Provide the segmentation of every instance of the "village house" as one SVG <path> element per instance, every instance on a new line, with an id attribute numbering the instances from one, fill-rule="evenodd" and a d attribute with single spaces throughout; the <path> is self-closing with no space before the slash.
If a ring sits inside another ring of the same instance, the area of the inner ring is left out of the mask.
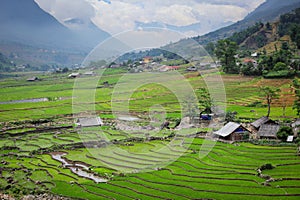
<path id="1" fill-rule="evenodd" d="M 276 135 L 280 127 L 276 122 L 272 120 L 265 116 L 262 117 L 251 123 L 249 129 L 253 135 L 253 138 L 261 139 L 262 138 L 276 139 L 277 138 Z"/>
<path id="2" fill-rule="evenodd" d="M 92 71 L 88 71 L 83 74 L 85 76 L 94 76 L 96 74 Z"/>
<path id="3" fill-rule="evenodd" d="M 80 73 L 72 73 L 67 76 L 70 78 L 78 78 L 80 75 Z"/>
<path id="4" fill-rule="evenodd" d="M 272 124 L 276 122 L 272 120 L 265 116 L 264 116 L 260 118 L 250 124 L 251 128 L 250 126 L 250 130 L 253 132 L 256 132 L 257 133 L 261 126 L 265 124 Z"/>
<path id="5" fill-rule="evenodd" d="M 39 78 L 37 77 L 30 77 L 32 78 L 28 78 L 27 81 L 32 82 L 39 80 Z"/>
<path id="6" fill-rule="evenodd" d="M 245 135 L 250 132 L 242 125 L 234 122 L 229 122 L 219 130 L 215 132 L 214 131 L 214 136 L 215 135 L 219 137 L 219 139 L 229 141 L 241 141 L 245 139 Z"/>
<path id="7" fill-rule="evenodd" d="M 193 71 L 191 72 L 198 71 L 198 68 L 194 66 L 190 66 L 192 67 L 187 68 L 187 71 Z"/>
<path id="8" fill-rule="evenodd" d="M 288 136 L 287 138 L 287 142 L 293 142 L 294 138 L 294 136 Z"/>
<path id="9" fill-rule="evenodd" d="M 160 73 L 161 72 L 164 72 L 177 70 L 181 67 L 177 66 L 163 66 L 159 68 Z"/>
<path id="10" fill-rule="evenodd" d="M 148 63 L 152 62 L 153 58 L 149 56 L 143 58 L 143 62 L 144 64 L 148 64 Z"/>
<path id="11" fill-rule="evenodd" d="M 252 63 L 254 67 L 257 67 L 258 65 L 257 61 L 254 59 L 249 58 L 245 58 L 243 61 L 244 66 L 245 65 L 251 63 Z"/>
<path id="12" fill-rule="evenodd" d="M 77 126 L 82 127 L 87 127 L 98 126 L 102 126 L 103 124 L 103 123 L 100 117 L 91 117 L 93 118 L 89 117 L 91 118 L 81 118 L 77 119 L 76 124 Z"/>
<path id="13" fill-rule="evenodd" d="M 259 129 L 258 133 L 257 134 L 258 138 L 261 139 L 277 139 L 277 134 L 280 128 L 280 125 L 276 124 L 263 124 Z"/>

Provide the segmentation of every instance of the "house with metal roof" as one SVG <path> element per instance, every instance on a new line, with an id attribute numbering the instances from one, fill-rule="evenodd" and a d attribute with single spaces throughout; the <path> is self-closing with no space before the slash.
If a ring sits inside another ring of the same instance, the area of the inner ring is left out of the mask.
<path id="1" fill-rule="evenodd" d="M 277 134 L 280 128 L 280 125 L 276 124 L 263 124 L 259 129 L 258 134 L 258 138 L 261 139 L 277 139 Z"/>
<path id="2" fill-rule="evenodd" d="M 76 78 L 80 76 L 80 73 L 72 73 L 67 76 L 70 78 Z"/>
<path id="3" fill-rule="evenodd" d="M 88 71 L 82 74 L 85 76 L 94 76 L 95 75 L 94 71 Z"/>
<path id="4" fill-rule="evenodd" d="M 252 126 L 256 129 L 258 130 L 262 125 L 268 123 L 268 122 L 272 122 L 274 121 L 265 116 L 262 117 L 258 119 L 252 123 L 251 122 L 251 126 Z"/>
<path id="5" fill-rule="evenodd" d="M 229 122 L 219 130 L 215 132 L 214 131 L 214 135 L 219 136 L 219 139 L 231 141 L 240 141 L 244 139 L 244 135 L 249 132 L 243 125 L 233 122 Z"/>
<path id="6" fill-rule="evenodd" d="M 288 136 L 287 141 L 288 142 L 293 142 L 294 138 L 294 136 Z"/>
<path id="7" fill-rule="evenodd" d="M 76 124 L 77 125 L 80 127 L 87 127 L 98 126 L 102 126 L 103 124 L 103 123 L 100 117 L 92 117 L 88 118 L 81 118 L 77 119 Z"/>

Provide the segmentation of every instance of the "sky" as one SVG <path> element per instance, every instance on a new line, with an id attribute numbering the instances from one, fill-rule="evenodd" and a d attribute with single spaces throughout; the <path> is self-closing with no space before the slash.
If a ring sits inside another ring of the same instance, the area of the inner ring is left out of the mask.
<path id="1" fill-rule="evenodd" d="M 164 26 L 172 26 L 182 28 L 182 33 L 189 37 L 200 35 L 221 27 L 228 23 L 238 21 L 242 19 L 249 13 L 266 0 L 148 0 L 144 1 L 138 0 L 34 0 L 39 4 L 41 8 L 48 12 L 56 18 L 62 23 L 66 20 L 74 18 L 79 18 L 87 22 L 90 20 L 101 29 L 113 35 L 118 34 L 125 31 L 142 29 L 148 25 L 155 23 Z"/>

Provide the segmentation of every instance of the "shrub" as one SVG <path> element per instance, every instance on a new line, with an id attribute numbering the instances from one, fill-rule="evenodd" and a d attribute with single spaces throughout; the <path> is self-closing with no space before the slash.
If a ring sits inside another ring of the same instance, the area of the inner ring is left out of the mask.
<path id="1" fill-rule="evenodd" d="M 293 135 L 293 131 L 291 127 L 285 126 L 284 126 L 280 128 L 277 134 L 277 138 L 284 142 L 286 141 L 288 136 L 291 135 Z"/>
<path id="2" fill-rule="evenodd" d="M 271 71 L 266 74 L 264 74 L 264 78 L 286 78 L 291 77 L 295 75 L 295 72 L 290 70 L 282 70 L 278 71 Z"/>
<path id="3" fill-rule="evenodd" d="M 229 111 L 226 113 L 225 120 L 227 122 L 235 121 L 236 117 L 237 112 L 236 114 L 236 112 Z"/>
<path id="4" fill-rule="evenodd" d="M 268 163 L 263 165 L 259 168 L 262 170 L 270 170 L 274 168 L 275 168 L 272 164 Z"/>

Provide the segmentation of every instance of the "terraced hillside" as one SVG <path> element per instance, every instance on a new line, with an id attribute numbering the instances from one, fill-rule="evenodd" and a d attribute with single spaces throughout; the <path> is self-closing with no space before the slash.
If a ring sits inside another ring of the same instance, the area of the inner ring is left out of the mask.
<path id="1" fill-rule="evenodd" d="M 32 154 L 28 156 L 24 155 L 24 150 L 16 149 L 9 151 L 2 147 L 1 154 L 1 188 L 5 191 L 21 191 L 25 193 L 32 191 L 48 191 L 65 196 L 86 199 L 198 199 L 202 198 L 219 199 L 247 199 L 251 198 L 266 199 L 298 199 L 300 195 L 300 159 L 296 152 L 296 146 L 277 147 L 259 146 L 243 143 L 237 145 L 217 143 L 207 157 L 200 159 L 198 153 L 204 139 L 185 139 L 184 143 L 169 145 L 169 153 L 154 153 L 169 141 L 154 141 L 142 143 L 134 143 L 130 146 L 119 145 L 118 147 L 130 152 L 133 157 L 127 157 L 121 154 L 115 154 L 115 147 L 109 146 L 101 148 L 62 150 L 67 153 L 66 158 L 70 161 L 80 161 L 89 165 L 89 171 L 108 179 L 108 183 L 96 183 L 91 180 L 77 176 L 70 169 L 62 167 L 61 163 L 52 159 L 49 154 Z M 151 171 L 128 173 L 122 173 L 115 170 L 121 166 L 125 168 L 136 169 L 147 163 L 157 163 L 165 157 L 175 156 L 183 150 L 189 146 L 185 154 L 177 160 L 170 164 L 161 168 L 155 168 Z M 260 177 L 256 169 L 269 163 L 276 168 L 269 170 L 262 170 Z M 42 148 L 41 142 L 34 146 Z M 98 154 L 98 158 L 92 157 Z M 27 149 L 28 152 L 33 152 Z"/>
<path id="2" fill-rule="evenodd" d="M 192 137 L 203 136 L 213 128 L 188 128 L 175 135 L 173 127 L 180 116 L 180 105 L 176 96 L 169 89 L 158 84 L 147 84 L 137 88 L 130 97 L 130 110 L 133 115 L 141 119 L 139 125 L 146 128 L 149 124 L 150 112 L 155 104 L 163 107 L 171 128 L 164 130 L 139 129 L 128 131 L 117 126 L 115 117 L 111 109 L 111 98 L 115 86 L 125 72 L 119 69 L 108 69 L 97 85 L 95 99 L 95 113 L 103 119 L 106 126 L 80 129 L 75 127 L 72 112 L 74 79 L 66 79 L 67 74 L 47 74 L 39 75 L 40 81 L 27 83 L 26 76 L 8 78 L 0 81 L 0 97 L 0 193 L 8 193 L 18 198 L 26 194 L 52 193 L 63 196 L 80 199 L 247 199 L 298 199 L 300 195 L 300 160 L 297 154 L 297 146 L 292 144 L 281 146 L 257 146 L 249 143 L 231 144 L 218 143 L 210 150 L 213 145 L 207 140 Z M 285 119 L 293 119 L 296 115 L 292 108 L 293 95 L 290 89 L 291 79 L 280 79 L 271 81 L 261 78 L 246 77 L 234 75 L 222 75 L 227 95 L 227 102 L 218 102 L 227 105 L 227 110 L 236 111 L 241 119 L 248 120 L 258 118 L 266 113 L 265 102 L 260 96 L 258 88 L 263 85 L 275 86 L 282 89 L 281 96 L 272 106 L 271 118 L 283 120 L 281 101 L 288 99 Z M 212 76 L 217 73 L 209 71 L 201 77 L 198 73 L 182 71 L 181 71 L 198 96 L 206 85 L 203 77 Z M 120 97 L 125 97 L 130 91 L 126 87 Z M 81 77 L 82 81 L 89 81 L 89 78 Z M 211 83 L 218 81 L 211 77 Z M 270 165 L 276 168 L 266 170 Z"/>

